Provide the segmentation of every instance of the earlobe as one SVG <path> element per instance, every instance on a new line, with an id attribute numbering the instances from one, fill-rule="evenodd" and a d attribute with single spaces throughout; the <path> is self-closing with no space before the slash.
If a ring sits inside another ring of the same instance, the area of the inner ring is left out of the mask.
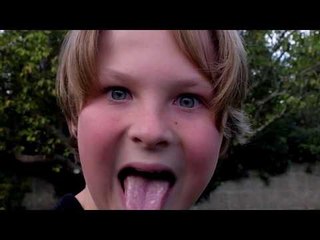
<path id="1" fill-rule="evenodd" d="M 70 122 L 68 122 L 68 128 L 71 135 L 72 136 L 76 138 L 77 138 L 77 127 L 74 123 Z"/>
<path id="2" fill-rule="evenodd" d="M 228 117 L 228 112 L 227 111 L 223 114 L 222 119 L 222 127 L 225 128 L 228 120 L 229 115 Z"/>

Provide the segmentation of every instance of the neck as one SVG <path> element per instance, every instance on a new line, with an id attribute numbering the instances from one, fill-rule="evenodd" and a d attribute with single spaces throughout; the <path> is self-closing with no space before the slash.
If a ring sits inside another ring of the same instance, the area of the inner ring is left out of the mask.
<path id="1" fill-rule="evenodd" d="M 79 202 L 85 211 L 86 210 L 97 210 L 97 208 L 91 196 L 90 192 L 86 186 L 82 191 L 75 196 L 76 198 Z"/>

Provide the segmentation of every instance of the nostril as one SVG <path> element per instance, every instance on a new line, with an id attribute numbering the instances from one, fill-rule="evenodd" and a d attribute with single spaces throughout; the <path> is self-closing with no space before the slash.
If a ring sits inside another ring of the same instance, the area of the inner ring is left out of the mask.
<path id="1" fill-rule="evenodd" d="M 133 137 L 131 138 L 133 142 L 140 145 L 145 147 L 146 148 L 150 149 L 157 148 L 164 148 L 168 146 L 169 145 L 168 141 L 160 139 L 154 139 L 152 140 L 144 139 L 137 137 Z"/>
<path id="2" fill-rule="evenodd" d="M 134 137 L 132 138 L 133 142 L 138 143 L 142 142 L 138 137 Z"/>
<path id="3" fill-rule="evenodd" d="M 161 148 L 166 147 L 168 146 L 168 142 L 166 141 L 162 141 L 158 143 L 157 142 L 157 146 Z"/>

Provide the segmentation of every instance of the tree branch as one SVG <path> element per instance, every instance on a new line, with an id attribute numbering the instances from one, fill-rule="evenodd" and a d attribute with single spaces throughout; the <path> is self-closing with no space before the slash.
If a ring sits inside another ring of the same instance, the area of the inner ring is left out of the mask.
<path id="1" fill-rule="evenodd" d="M 276 120 L 280 118 L 286 113 L 287 107 L 285 106 L 284 108 L 279 114 L 275 115 L 268 121 L 257 129 L 253 131 L 252 137 L 253 136 L 257 134 L 262 131 L 272 123 Z"/>
<path id="2" fill-rule="evenodd" d="M 295 30 L 291 31 L 286 37 L 285 35 L 288 31 L 281 32 L 283 33 L 278 37 L 276 45 L 274 45 L 274 47 L 272 49 L 273 53 L 274 52 L 278 51 L 280 47 L 281 47 L 283 43 L 283 39 L 286 38 L 288 38 L 296 31 Z"/>
<path id="3" fill-rule="evenodd" d="M 285 91 L 281 91 L 281 92 L 276 91 L 274 92 L 263 99 L 258 101 L 257 102 L 257 106 L 259 106 L 263 105 L 268 102 L 274 98 L 278 96 L 284 95 L 285 93 Z"/>
<path id="4" fill-rule="evenodd" d="M 306 74 L 311 71 L 318 70 L 320 70 L 320 63 L 317 63 L 311 66 L 306 68 L 299 73 L 300 76 L 302 76 Z"/>

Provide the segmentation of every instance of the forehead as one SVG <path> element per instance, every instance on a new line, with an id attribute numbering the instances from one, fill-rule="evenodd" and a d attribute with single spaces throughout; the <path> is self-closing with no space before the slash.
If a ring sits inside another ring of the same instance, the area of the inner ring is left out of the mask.
<path id="1" fill-rule="evenodd" d="M 137 48 L 142 48 L 146 49 L 155 47 L 164 48 L 171 50 L 177 49 L 177 46 L 174 40 L 173 36 L 172 31 L 166 30 L 113 30 L 111 31 L 103 31 L 101 34 L 100 44 L 100 48 L 107 47 L 112 49 L 116 49 L 119 47 L 126 49 L 134 47 Z"/>
<path id="2" fill-rule="evenodd" d="M 134 30 L 128 31 L 117 30 L 113 31 L 103 31 L 100 37 L 98 57 L 98 64 L 100 77 L 106 69 L 110 69 L 130 75 L 137 79 L 153 79 L 157 78 L 159 80 L 176 79 L 191 78 L 197 79 L 205 78 L 200 70 L 194 65 L 180 48 L 175 39 L 172 31 L 162 30 L 146 30 L 138 31 Z"/>
<path id="3" fill-rule="evenodd" d="M 103 31 L 100 37 L 99 48 L 99 55 L 98 53 L 99 60 L 105 64 L 122 63 L 126 61 L 129 64 L 135 64 L 139 62 L 155 60 L 159 62 L 164 58 L 170 58 L 176 60 L 178 56 L 181 59 L 185 58 L 175 41 L 171 31 L 149 30 L 142 30 L 138 31 L 134 30 L 115 30 L 113 31 Z M 156 62 L 153 61 L 149 63 Z"/>

